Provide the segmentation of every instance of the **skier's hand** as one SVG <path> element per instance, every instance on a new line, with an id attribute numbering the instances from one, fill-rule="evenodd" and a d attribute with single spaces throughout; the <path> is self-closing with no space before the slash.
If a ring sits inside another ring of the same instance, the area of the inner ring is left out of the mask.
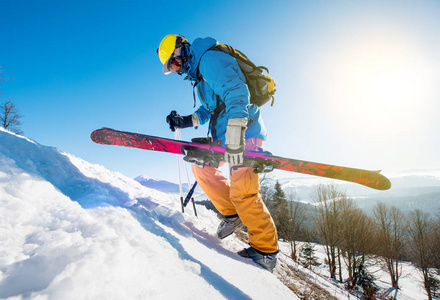
<path id="1" fill-rule="evenodd" d="M 181 116 L 175 111 L 171 111 L 171 113 L 166 117 L 166 121 L 169 125 L 170 129 L 174 132 L 176 128 L 183 128 L 192 127 L 193 125 L 193 119 L 192 115 L 186 116 Z"/>
<path id="2" fill-rule="evenodd" d="M 231 164 L 242 164 L 244 161 L 244 152 L 245 148 L 244 143 L 244 134 L 246 129 L 247 123 L 247 118 L 241 118 L 239 119 L 229 119 L 227 128 L 225 136 L 226 143 L 225 156 L 225 161 Z"/>

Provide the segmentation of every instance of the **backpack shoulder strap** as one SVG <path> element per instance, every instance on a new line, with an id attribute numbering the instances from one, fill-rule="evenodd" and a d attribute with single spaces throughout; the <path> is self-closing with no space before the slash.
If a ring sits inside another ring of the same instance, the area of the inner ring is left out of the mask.
<path id="1" fill-rule="evenodd" d="M 209 50 L 214 50 L 222 52 L 228 54 L 236 59 L 241 69 L 246 72 L 251 72 L 252 70 L 261 68 L 262 67 L 257 67 L 248 57 L 239 50 L 236 49 L 229 45 L 225 44 L 217 44 L 210 48 Z"/>
<path id="2" fill-rule="evenodd" d="M 201 73 L 200 72 L 199 65 L 200 67 L 200 62 L 203 57 L 206 53 L 207 52 L 211 50 L 219 51 L 230 55 L 236 58 L 235 54 L 236 50 L 232 47 L 228 45 L 224 44 L 216 44 L 211 47 L 203 53 L 201 59 L 200 57 L 199 63 L 197 66 L 197 73 L 196 71 L 197 76 L 197 80 L 203 80 L 203 77 Z M 248 60 L 246 56 L 240 52 L 238 51 L 246 60 Z"/>

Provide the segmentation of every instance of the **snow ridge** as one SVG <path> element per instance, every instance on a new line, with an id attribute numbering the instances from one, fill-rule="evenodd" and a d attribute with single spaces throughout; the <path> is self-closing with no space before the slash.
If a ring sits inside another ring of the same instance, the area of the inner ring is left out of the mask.
<path id="1" fill-rule="evenodd" d="M 199 219 L 192 215 L 180 213 L 180 204 L 175 195 L 167 194 L 143 186 L 136 181 L 58 150 L 1 130 L 0 141 L 0 298 L 53 299 L 278 299 L 298 299 L 295 295 L 270 273 L 256 266 L 251 262 L 238 256 L 235 252 L 246 245 L 232 238 L 220 241 L 213 234 L 218 222 L 216 215 L 202 207 L 197 207 Z"/>

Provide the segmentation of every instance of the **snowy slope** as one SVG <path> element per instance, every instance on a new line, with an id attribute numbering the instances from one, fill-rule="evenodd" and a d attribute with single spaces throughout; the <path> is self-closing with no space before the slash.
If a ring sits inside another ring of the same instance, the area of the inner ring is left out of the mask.
<path id="1" fill-rule="evenodd" d="M 220 242 L 214 235 L 218 220 L 212 212 L 198 206 L 199 218 L 195 218 L 190 209 L 185 215 L 181 214 L 177 198 L 143 186 L 137 182 L 118 173 L 108 171 L 104 167 L 90 164 L 78 158 L 0 129 L 0 298 L 63 299 L 299 299 L 272 274 L 239 257 L 234 251 L 246 246 L 232 237 Z"/>

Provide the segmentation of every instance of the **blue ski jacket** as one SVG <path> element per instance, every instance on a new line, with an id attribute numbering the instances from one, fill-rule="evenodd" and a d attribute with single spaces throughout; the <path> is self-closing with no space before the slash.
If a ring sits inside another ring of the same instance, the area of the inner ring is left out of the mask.
<path id="1" fill-rule="evenodd" d="M 201 103 L 200 107 L 195 111 L 202 125 L 210 121 L 210 127 L 211 135 L 214 141 L 222 140 L 224 145 L 227 124 L 229 119 L 238 118 L 248 118 L 248 125 L 245 135 L 245 139 L 256 138 L 266 139 L 266 130 L 262 119 L 260 110 L 258 106 L 249 102 L 250 95 L 246 83 L 245 78 L 234 57 L 219 51 L 209 51 L 207 50 L 218 42 L 214 39 L 209 37 L 206 38 L 199 38 L 194 41 L 189 48 L 188 59 L 188 66 L 184 71 L 191 80 L 201 79 L 195 87 L 198 92 L 198 96 Z M 214 110 L 224 102 L 225 107 L 218 115 L 218 117 L 211 120 Z"/>

